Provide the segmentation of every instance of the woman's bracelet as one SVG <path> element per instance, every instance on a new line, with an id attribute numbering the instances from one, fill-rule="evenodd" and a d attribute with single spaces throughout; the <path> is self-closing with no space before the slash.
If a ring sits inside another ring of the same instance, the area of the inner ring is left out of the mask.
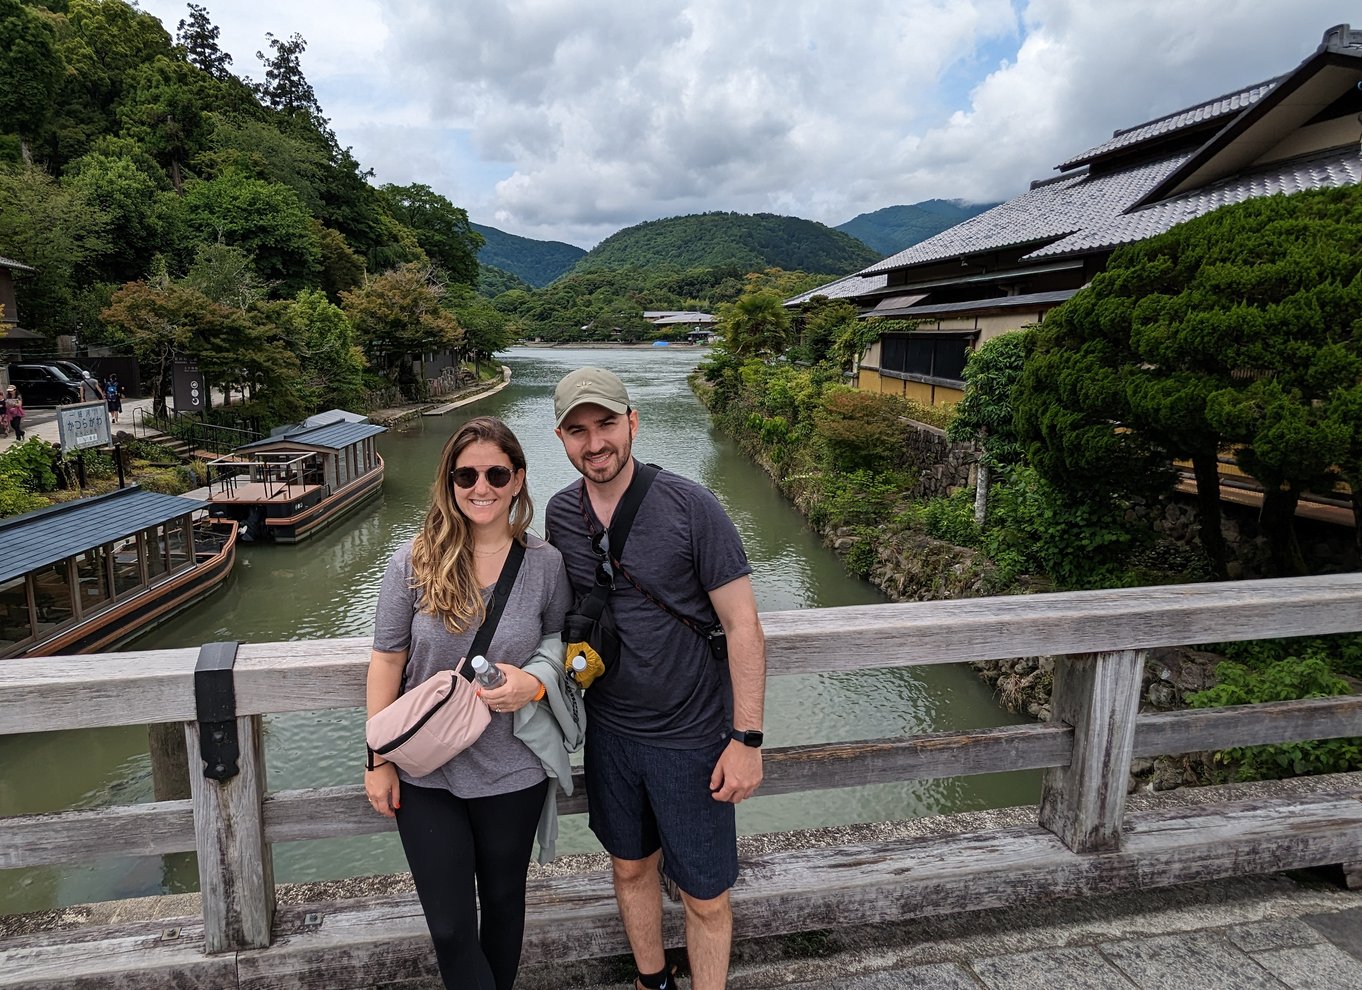
<path id="1" fill-rule="evenodd" d="M 541 682 L 538 690 L 535 696 L 531 700 L 533 702 L 537 702 L 543 699 L 546 695 L 546 686 Z"/>

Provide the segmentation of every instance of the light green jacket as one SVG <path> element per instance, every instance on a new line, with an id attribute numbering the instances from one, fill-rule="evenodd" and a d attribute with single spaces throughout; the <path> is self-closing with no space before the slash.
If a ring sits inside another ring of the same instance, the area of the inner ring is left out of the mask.
<path id="1" fill-rule="evenodd" d="M 586 719 L 582 690 L 564 676 L 565 647 L 558 633 L 544 638 L 522 668 L 542 683 L 546 693 L 542 700 L 530 703 L 514 713 L 513 732 L 540 760 L 548 776 L 556 781 L 566 795 L 571 795 L 573 790 L 570 755 L 581 747 L 584 742 Z M 548 863 L 555 857 L 558 822 L 556 787 L 549 787 L 536 834 L 539 850 L 538 863 Z"/>

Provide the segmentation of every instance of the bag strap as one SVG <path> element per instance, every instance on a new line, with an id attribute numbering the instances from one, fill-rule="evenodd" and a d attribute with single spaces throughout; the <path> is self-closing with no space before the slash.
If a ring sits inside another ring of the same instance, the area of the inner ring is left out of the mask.
<path id="1" fill-rule="evenodd" d="M 485 617 L 470 647 L 468 655 L 469 659 L 486 653 L 525 556 L 525 546 L 513 538 L 510 548 L 487 609 Z M 470 683 L 475 676 L 469 663 L 463 666 L 460 672 Z"/>
<path id="2" fill-rule="evenodd" d="M 653 464 L 642 464 L 637 467 L 628 487 L 617 506 L 609 530 L 609 555 L 612 559 L 612 566 L 618 567 L 617 561 L 621 556 L 636 514 L 649 488 L 662 468 Z M 603 613 L 612 585 L 596 582 L 580 606 L 579 611 L 593 621 L 598 620 Z M 590 539 L 594 538 L 593 528 L 586 510 L 585 479 L 583 479 L 578 491 L 579 507 Z"/>

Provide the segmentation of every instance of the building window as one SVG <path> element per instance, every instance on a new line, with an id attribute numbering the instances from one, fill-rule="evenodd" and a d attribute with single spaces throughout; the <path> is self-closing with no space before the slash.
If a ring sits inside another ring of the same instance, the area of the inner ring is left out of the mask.
<path id="1" fill-rule="evenodd" d="M 20 576 L 0 585 L 0 657 L 7 655 L 9 651 L 19 643 L 29 641 L 34 637 L 30 615 L 28 590 L 26 577 Z"/>
<path id="2" fill-rule="evenodd" d="M 881 338 L 880 371 L 960 382 L 972 338 L 970 334 L 938 334 L 913 332 L 909 334 L 888 334 Z"/>

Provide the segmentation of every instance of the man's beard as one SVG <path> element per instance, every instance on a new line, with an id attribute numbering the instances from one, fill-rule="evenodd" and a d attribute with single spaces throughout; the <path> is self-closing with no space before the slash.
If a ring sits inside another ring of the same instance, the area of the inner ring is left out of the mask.
<path id="1" fill-rule="evenodd" d="M 581 459 L 575 466 L 582 475 L 593 483 L 601 485 L 610 484 L 630 464 L 632 443 L 630 439 L 622 449 L 613 445 L 609 449 L 611 454 L 616 455 L 615 459 L 601 468 L 593 468 L 589 463 L 587 458 L 584 454 Z"/>

